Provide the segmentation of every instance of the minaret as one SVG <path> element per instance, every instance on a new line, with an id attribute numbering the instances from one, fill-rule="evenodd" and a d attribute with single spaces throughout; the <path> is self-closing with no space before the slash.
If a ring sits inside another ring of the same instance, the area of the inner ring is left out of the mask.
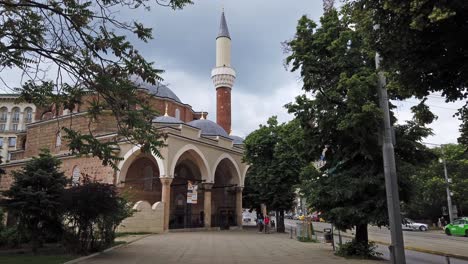
<path id="1" fill-rule="evenodd" d="M 231 92 L 236 76 L 235 70 L 231 66 L 231 40 L 223 9 L 221 17 L 219 33 L 216 39 L 216 67 L 213 69 L 211 74 L 214 85 L 216 89 L 217 101 L 217 107 L 216 116 L 217 122 L 228 134 L 231 130 Z"/>

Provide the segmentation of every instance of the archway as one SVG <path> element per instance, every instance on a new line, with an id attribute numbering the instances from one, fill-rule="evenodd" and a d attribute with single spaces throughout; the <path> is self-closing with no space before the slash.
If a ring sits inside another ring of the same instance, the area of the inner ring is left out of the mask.
<path id="1" fill-rule="evenodd" d="M 242 213 L 242 208 L 236 208 L 238 207 L 242 207 L 241 202 L 239 203 L 239 194 L 241 196 L 239 169 L 233 159 L 229 157 L 224 157 L 219 162 L 217 166 L 215 167 L 214 182 L 211 193 L 212 197 L 212 220 L 211 222 L 213 227 L 219 227 L 222 229 L 227 229 L 231 226 L 241 225 L 238 215 Z"/>
<path id="2" fill-rule="evenodd" d="M 204 204 L 204 194 L 202 190 L 202 182 L 206 180 L 207 176 L 202 173 L 207 171 L 204 160 L 196 150 L 190 149 L 181 154 L 177 159 L 174 165 L 174 177 L 171 186 L 171 199 L 169 214 L 169 229 L 190 228 L 203 227 L 205 219 Z M 191 196 L 188 198 L 189 189 L 189 185 Z"/>
<path id="3" fill-rule="evenodd" d="M 162 187 L 159 177 L 159 169 L 158 164 L 152 155 L 144 153 L 139 153 L 131 163 L 126 171 L 120 173 L 125 173 L 124 177 L 121 177 L 121 193 L 126 196 L 127 196 L 130 201 L 135 202 L 143 200 L 153 204 L 158 201 L 161 201 Z"/>

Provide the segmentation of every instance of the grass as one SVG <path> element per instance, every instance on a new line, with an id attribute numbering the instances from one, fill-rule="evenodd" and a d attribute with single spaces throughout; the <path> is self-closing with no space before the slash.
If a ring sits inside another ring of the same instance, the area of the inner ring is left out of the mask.
<path id="1" fill-rule="evenodd" d="M 63 263 L 67 261 L 72 260 L 78 256 L 68 255 L 67 254 L 61 255 L 43 255 L 21 254 L 12 254 L 10 255 L 0 255 L 0 263 L 17 264 L 48 264 Z"/>

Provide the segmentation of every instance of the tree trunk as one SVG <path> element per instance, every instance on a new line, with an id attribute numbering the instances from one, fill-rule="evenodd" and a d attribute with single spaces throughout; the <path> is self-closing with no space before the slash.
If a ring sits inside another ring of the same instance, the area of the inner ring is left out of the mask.
<path id="1" fill-rule="evenodd" d="M 277 221 L 277 232 L 279 233 L 283 233 L 285 232 L 284 215 L 284 210 L 278 210 L 276 211 Z"/>
<path id="2" fill-rule="evenodd" d="M 361 225 L 356 225 L 356 229 L 355 240 L 357 243 L 363 243 L 368 244 L 368 233 L 367 224 L 359 224 Z"/>

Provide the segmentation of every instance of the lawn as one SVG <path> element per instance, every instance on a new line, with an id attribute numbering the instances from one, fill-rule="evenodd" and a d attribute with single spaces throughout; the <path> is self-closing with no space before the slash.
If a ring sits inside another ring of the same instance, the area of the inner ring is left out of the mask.
<path id="1" fill-rule="evenodd" d="M 63 263 L 73 259 L 77 256 L 69 255 L 43 255 L 21 254 L 12 254 L 10 255 L 0 255 L 0 263 L 17 264 L 54 264 Z"/>

